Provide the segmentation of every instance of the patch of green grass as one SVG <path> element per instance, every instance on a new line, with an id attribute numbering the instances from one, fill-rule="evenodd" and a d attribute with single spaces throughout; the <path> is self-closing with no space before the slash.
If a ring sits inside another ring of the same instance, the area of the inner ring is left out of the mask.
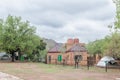
<path id="1" fill-rule="evenodd" d="M 44 72 L 47 73 L 56 73 L 60 71 L 56 69 L 46 68 L 48 69 L 44 69 Z"/>
<path id="2" fill-rule="evenodd" d="M 70 66 L 57 65 L 51 64 L 44 64 L 41 63 L 37 64 L 44 72 L 49 73 L 54 73 L 66 71 L 71 71 L 73 68 Z"/>

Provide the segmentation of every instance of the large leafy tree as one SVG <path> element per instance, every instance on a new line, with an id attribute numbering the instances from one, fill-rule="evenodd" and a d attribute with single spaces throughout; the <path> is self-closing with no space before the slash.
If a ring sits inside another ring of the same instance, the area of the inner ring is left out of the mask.
<path id="1" fill-rule="evenodd" d="M 120 0 L 113 0 L 114 4 L 115 2 L 116 8 L 116 18 L 113 26 L 109 26 L 110 30 L 111 30 L 111 34 L 108 36 L 107 36 L 103 39 L 97 40 L 93 42 L 90 42 L 87 46 L 89 53 L 94 54 L 98 53 L 102 53 L 106 55 L 109 55 L 115 58 L 120 58 Z"/>
<path id="2" fill-rule="evenodd" d="M 0 19 L 0 52 L 2 49 L 1 45 L 2 47 L 2 36 L 3 32 L 2 34 L 3 26 L 3 21 L 4 20 Z"/>
<path id="3" fill-rule="evenodd" d="M 31 54 L 34 49 L 36 49 L 37 46 L 41 46 L 41 47 L 43 46 L 44 48 L 41 49 L 45 49 L 45 47 L 44 47 L 45 45 L 39 45 L 42 44 L 40 37 L 35 34 L 35 30 L 36 30 L 34 26 L 30 26 L 29 22 L 27 21 L 23 21 L 22 22 L 21 17 L 16 17 L 9 15 L 6 20 L 1 20 L 0 23 L 0 31 L 1 29 L 0 34 L 1 32 L 0 37 L 0 46 L 2 50 L 4 50 L 9 53 L 12 54 L 12 61 L 14 61 L 14 52 L 18 50 L 21 54 L 20 55 L 24 53 L 25 54 Z"/>
<path id="4" fill-rule="evenodd" d="M 114 23 L 114 26 L 110 27 L 114 29 L 113 31 L 115 31 L 111 33 L 111 40 L 108 47 L 109 55 L 113 56 L 115 58 L 120 58 L 120 0 L 113 0 L 114 4 L 115 2 L 116 8 L 116 19 Z"/>
<path id="5" fill-rule="evenodd" d="M 117 59 L 120 58 L 120 34 L 118 32 L 114 32 L 113 34 L 112 32 L 111 38 L 106 49 L 108 55 L 109 55 Z"/>

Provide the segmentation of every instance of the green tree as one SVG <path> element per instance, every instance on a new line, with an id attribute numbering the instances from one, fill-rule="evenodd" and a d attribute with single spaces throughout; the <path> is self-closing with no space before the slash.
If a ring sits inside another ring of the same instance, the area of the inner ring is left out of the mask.
<path id="1" fill-rule="evenodd" d="M 107 50 L 109 55 L 117 59 L 118 58 L 120 58 L 120 33 L 115 32 L 113 33 L 112 33 L 110 42 L 109 42 Z"/>
<path id="2" fill-rule="evenodd" d="M 115 2 L 116 8 L 116 19 L 114 23 L 114 26 L 110 25 L 111 26 L 107 26 L 110 28 L 111 34 L 106 36 L 104 39 L 97 40 L 89 43 L 87 45 L 88 52 L 91 54 L 95 54 L 100 53 L 101 55 L 101 53 L 105 55 L 109 55 L 115 58 L 120 58 L 120 0 L 113 0 L 114 4 Z"/>
<path id="3" fill-rule="evenodd" d="M 0 19 L 0 52 L 2 50 L 2 46 L 1 48 L 2 42 L 2 37 L 3 31 L 2 33 L 3 27 L 3 21 L 4 20 Z"/>
<path id="4" fill-rule="evenodd" d="M 120 29 L 120 0 L 113 0 L 114 4 L 115 2 L 116 8 L 116 20 L 114 24 L 114 28 L 116 29 Z"/>
<path id="5" fill-rule="evenodd" d="M 89 54 L 93 55 L 97 54 L 102 55 L 108 55 L 109 53 L 109 47 L 111 40 L 111 36 L 107 36 L 103 39 L 96 40 L 87 44 L 87 46 L 86 46 L 89 53 Z"/>
<path id="6" fill-rule="evenodd" d="M 100 40 L 98 40 L 88 43 L 86 47 L 87 47 L 88 52 L 92 55 L 98 54 L 102 54 L 104 50 L 103 49 L 103 42 L 104 44 L 103 39 Z"/>
<path id="7" fill-rule="evenodd" d="M 46 53 L 47 53 L 45 49 L 46 49 L 46 43 L 42 41 L 44 40 L 39 40 L 39 43 L 36 47 L 34 51 L 33 49 L 33 61 L 39 61 L 45 59 Z"/>
<path id="8" fill-rule="evenodd" d="M 28 21 L 23 21 L 22 22 L 21 17 L 18 17 L 9 15 L 6 20 L 3 21 L 2 19 L 0 22 L 1 33 L 0 37 L 1 35 L 0 40 L 1 38 L 0 45 L 1 49 L 11 54 L 12 54 L 12 61 L 14 61 L 15 54 L 13 53 L 17 50 L 21 51 L 20 52 L 20 55 L 24 54 L 22 53 L 27 54 L 31 54 L 34 49 L 36 49 L 37 46 L 42 46 L 40 41 L 41 39 L 40 37 L 35 34 L 36 27 L 35 29 L 35 27 L 30 25 Z"/>
<path id="9" fill-rule="evenodd" d="M 111 30 L 111 38 L 109 42 L 108 46 L 106 50 L 110 56 L 113 56 L 115 58 L 120 58 L 120 0 L 113 0 L 114 4 L 115 2 L 116 8 L 116 19 L 114 23 L 114 26 L 108 27 L 112 30 L 113 28 L 113 33 Z"/>

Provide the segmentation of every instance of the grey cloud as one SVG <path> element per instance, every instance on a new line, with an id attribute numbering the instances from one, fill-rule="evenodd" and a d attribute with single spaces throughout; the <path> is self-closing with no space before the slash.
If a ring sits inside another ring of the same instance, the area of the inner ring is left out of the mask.
<path id="1" fill-rule="evenodd" d="M 42 8 L 44 11 L 47 10 L 52 10 L 65 11 L 67 13 L 76 13 L 80 11 L 82 11 L 94 9 L 105 5 L 108 4 L 108 1 L 100 0 L 96 0 L 98 1 L 94 0 L 88 2 L 88 0 L 58 0 L 60 1 L 56 0 L 57 1 L 53 0 L 48 0 L 40 1 L 42 0 L 37 1 L 37 2 L 36 4 L 36 0 L 31 2 L 30 3 L 38 5 L 38 7 Z"/>
<path id="2" fill-rule="evenodd" d="M 30 17 L 33 16 L 31 17 L 37 16 L 35 17 L 36 21 L 35 23 L 35 24 L 38 23 L 38 22 L 36 22 L 40 20 L 37 20 L 36 18 L 38 17 L 42 22 L 40 22 L 39 23 L 40 25 L 40 23 L 45 24 L 45 21 L 47 25 L 51 25 L 52 27 L 52 25 L 56 27 L 56 26 L 60 26 L 64 25 L 64 21 L 63 19 L 61 23 L 61 19 L 60 21 L 58 17 L 57 20 L 55 19 L 53 15 L 56 15 L 61 16 L 57 13 L 58 14 L 54 14 L 59 11 L 61 14 L 61 15 L 65 15 L 63 14 L 62 13 L 65 13 L 69 15 L 74 16 L 76 14 L 81 13 L 80 15 L 85 13 L 83 12 L 90 11 L 88 12 L 87 13 L 89 14 L 92 9 L 93 10 L 97 10 L 97 9 L 102 7 L 108 4 L 108 1 L 100 0 L 93 0 L 88 2 L 88 0 L 43 0 L 45 1 L 41 0 L 18 0 L 19 4 L 18 5 L 12 4 L 16 2 L 16 3 L 18 2 L 14 0 L 15 2 L 12 1 L 11 3 L 13 3 L 8 5 L 8 7 L 7 5 L 4 7 L 7 7 L 7 12 L 8 10 L 11 14 L 11 12 L 19 14 L 25 17 L 24 15 L 30 15 Z M 49 17 L 51 17 L 52 16 L 54 20 L 55 21 L 59 21 L 57 22 L 56 23 L 55 25 L 54 22 L 48 19 L 49 20 L 43 19 L 47 17 L 46 16 Z M 50 11 L 49 13 L 50 15 L 42 14 L 45 13 L 47 10 L 47 12 Z M 42 18 L 38 16 L 45 16 L 43 17 Z M 50 12 L 53 11 L 53 13 L 51 14 Z M 92 13 L 97 13 L 95 12 L 91 12 Z M 32 19 L 34 20 L 33 17 Z"/>
<path id="3" fill-rule="evenodd" d="M 60 42 L 61 40 L 62 42 L 68 38 L 73 37 L 77 37 L 81 39 L 81 41 L 83 41 L 87 42 L 93 40 L 97 38 L 101 38 L 106 35 L 108 34 L 107 26 L 112 19 L 114 18 L 115 12 L 115 7 L 112 6 L 109 2 L 109 0 L 90 0 L 92 1 L 84 0 L 11 0 L 13 1 L 8 0 L 4 0 L 0 2 L 0 8 L 1 6 L 0 13 L 0 17 L 4 17 L 8 15 L 9 14 L 17 16 L 21 16 L 24 20 L 28 20 L 33 24 L 37 25 L 37 34 L 43 37 L 54 39 Z"/>

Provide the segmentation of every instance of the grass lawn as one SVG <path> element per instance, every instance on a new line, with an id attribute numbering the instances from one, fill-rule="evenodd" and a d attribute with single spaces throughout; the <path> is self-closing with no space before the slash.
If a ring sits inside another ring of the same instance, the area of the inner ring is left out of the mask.
<path id="1" fill-rule="evenodd" d="M 109 69 L 107 73 L 106 74 L 105 69 L 102 68 L 90 67 L 90 69 L 88 72 L 87 67 L 81 67 L 78 69 L 74 69 L 74 67 L 72 66 L 64 66 L 64 67 L 61 65 L 52 65 L 40 63 L 0 63 L 0 71 L 3 72 L 14 75 L 21 78 L 25 80 L 116 80 L 114 79 L 120 77 L 120 70 L 118 69 Z"/>

